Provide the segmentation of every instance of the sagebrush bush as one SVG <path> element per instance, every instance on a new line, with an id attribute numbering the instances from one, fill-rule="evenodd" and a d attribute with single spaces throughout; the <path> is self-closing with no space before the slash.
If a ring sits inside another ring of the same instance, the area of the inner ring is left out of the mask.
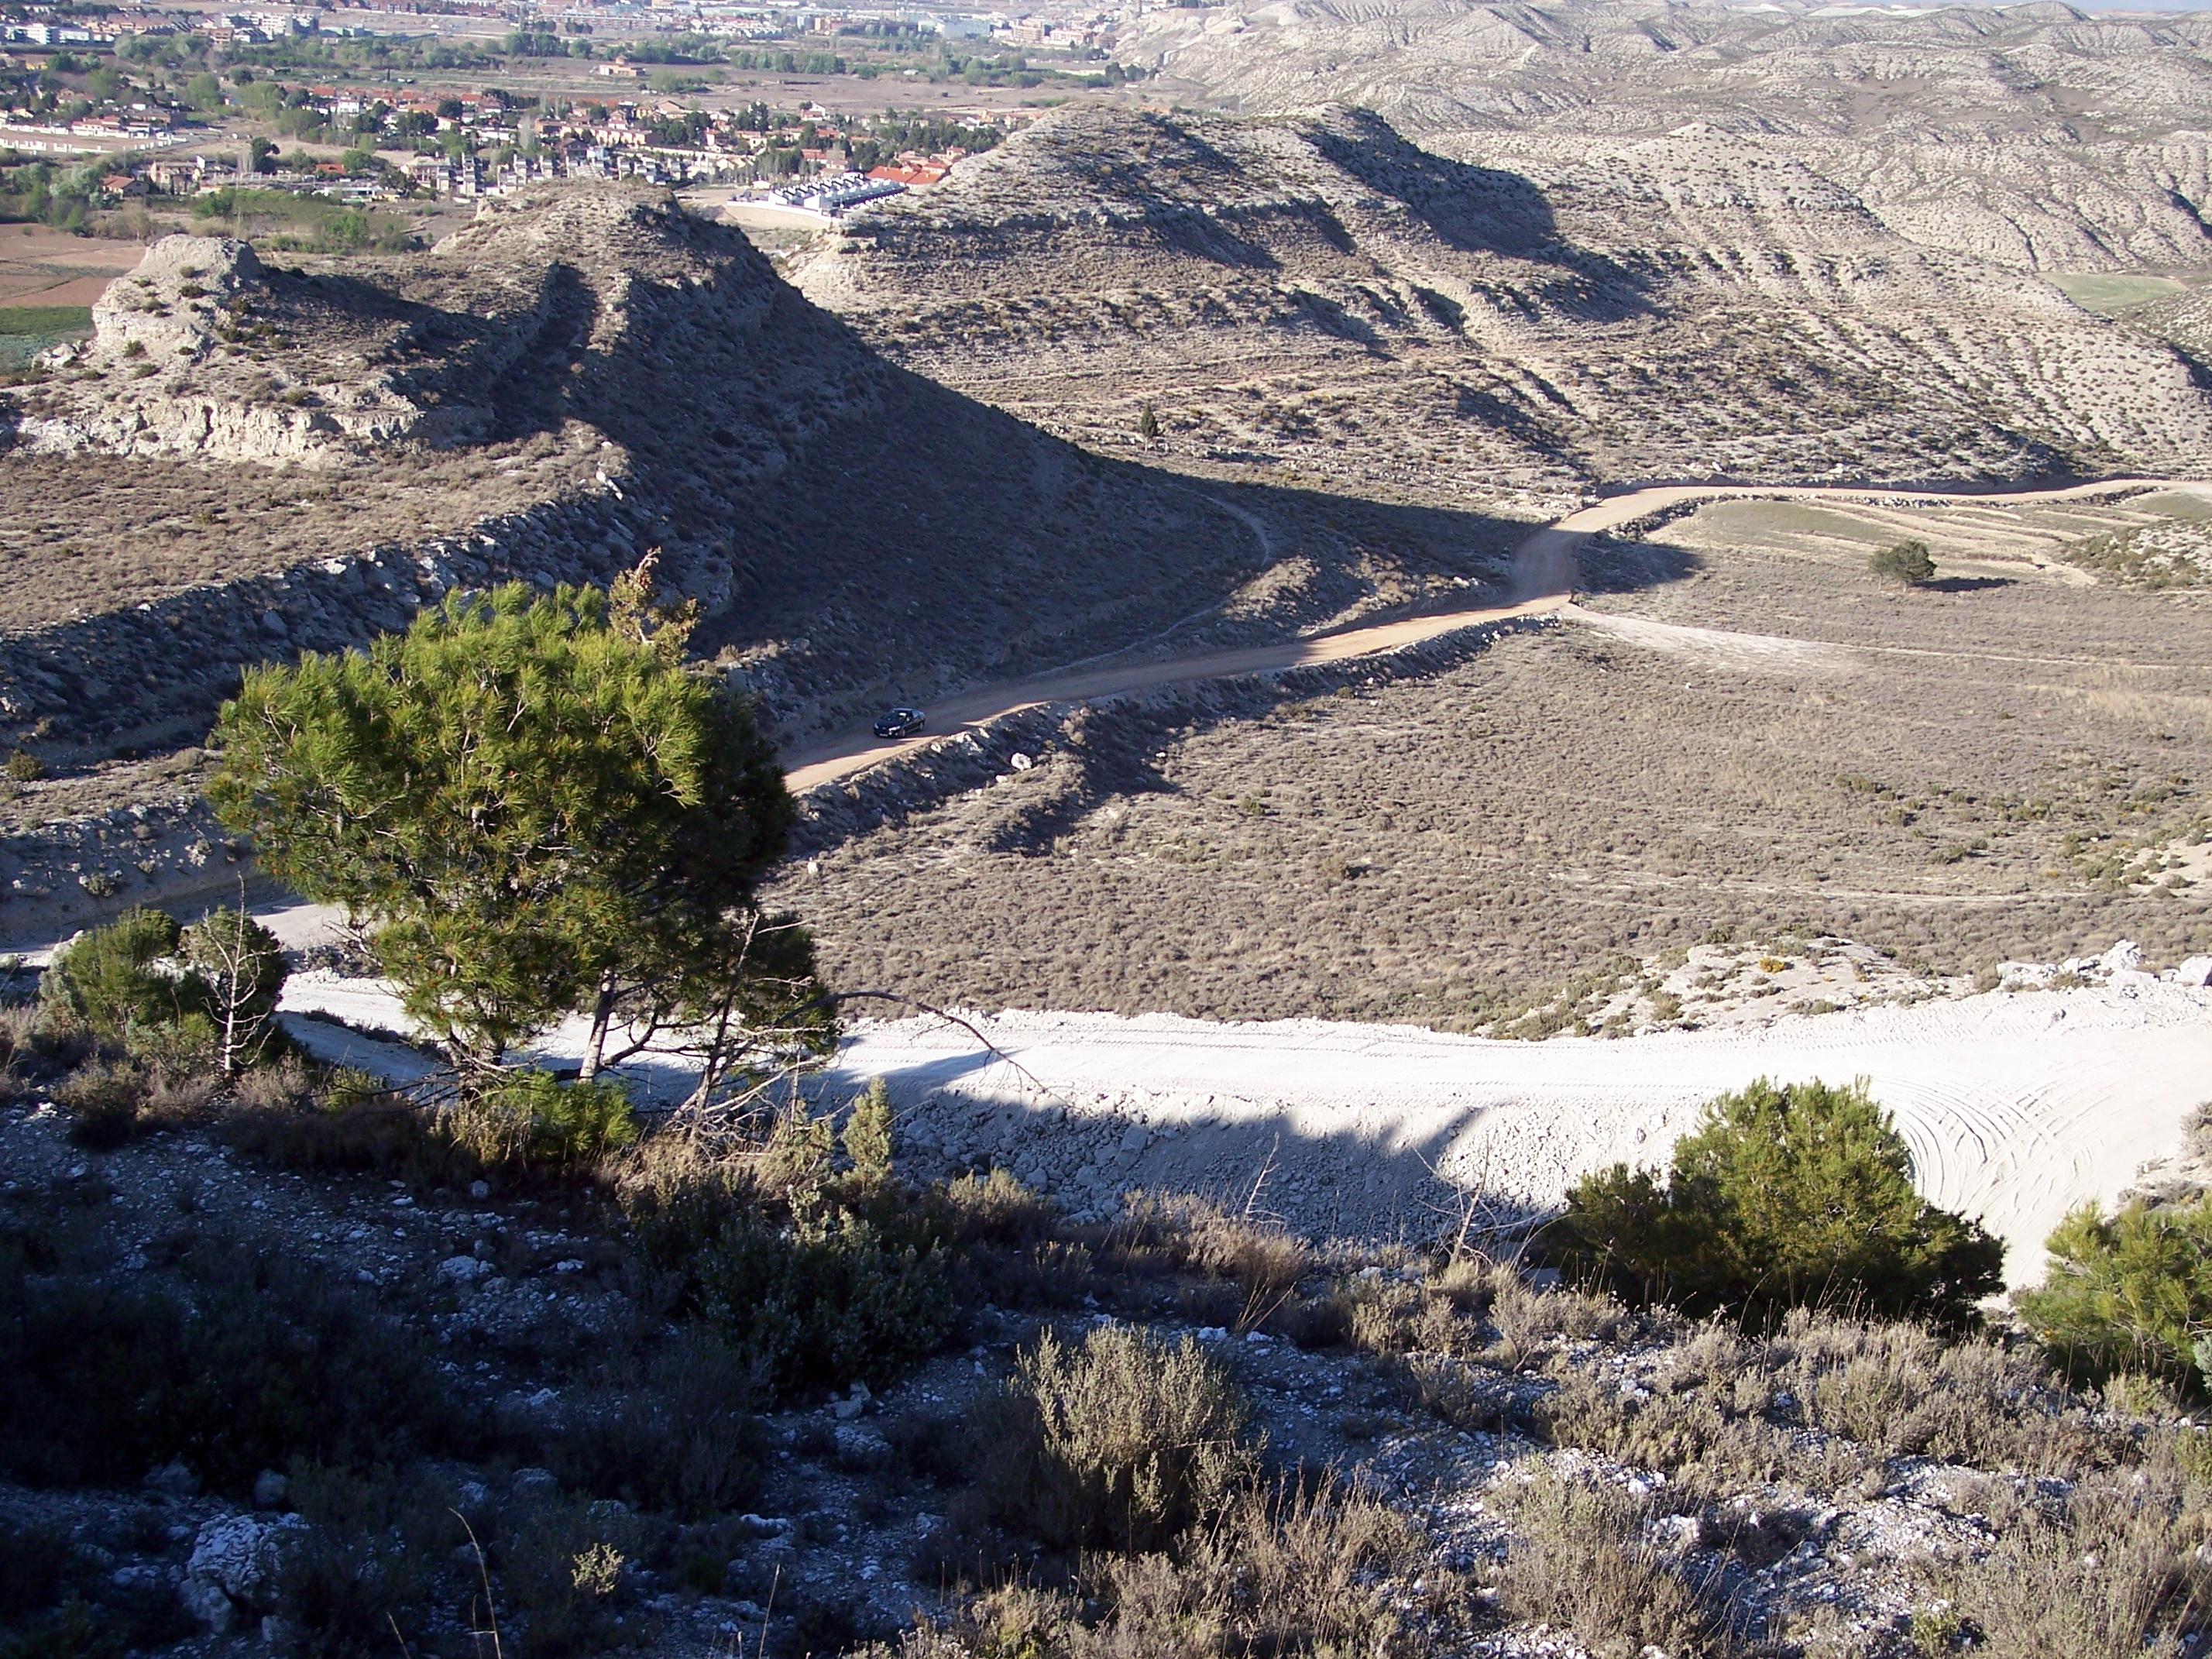
<path id="1" fill-rule="evenodd" d="M 1256 1469 L 1257 1447 L 1243 1395 L 1223 1368 L 1188 1337 L 1170 1344 L 1139 1327 L 1095 1326 L 1072 1348 L 1048 1331 L 1018 1358 L 988 1434 L 981 1486 L 992 1512 L 1001 1522 L 1053 1548 L 1103 1547 L 1127 1551 L 1160 1549 L 1185 1528 L 1215 1516 Z"/>
<path id="2" fill-rule="evenodd" d="M 1698 1315 L 1723 1310 L 1767 1322 L 1797 1306 L 1836 1306 L 1889 1317 L 1919 1316 L 1958 1325 L 1972 1321 L 1975 1303 L 2000 1286 L 2002 1246 L 1977 1223 L 1929 1205 L 1914 1191 L 1907 1145 L 1861 1084 L 1843 1089 L 1816 1081 L 1785 1086 L 1765 1079 L 1708 1103 L 1698 1130 L 1676 1143 L 1668 1177 L 1620 1164 L 1577 1182 L 1546 1243 L 1572 1277 Z"/>
<path id="3" fill-rule="evenodd" d="M 1112 1247 L 1123 1257 L 1148 1255 L 1232 1282 L 1243 1296 L 1234 1322 L 1239 1333 L 1256 1328 L 1285 1304 L 1313 1264 L 1310 1246 L 1279 1224 L 1234 1215 L 1212 1200 L 1190 1194 L 1158 1194 L 1139 1191 L 1129 1194 L 1112 1235 Z"/>
<path id="4" fill-rule="evenodd" d="M 1655 1648 L 1675 1659 L 1717 1659 L 1735 1648 L 1724 1622 L 1702 1588 L 1684 1581 L 1641 1536 L 1650 1513 L 1649 1504 L 1609 1486 L 1590 1486 L 1548 1471 L 1507 1498 L 1520 1534 L 1511 1547 L 1500 1592 L 1504 1607 L 1514 1617 L 1570 1628 L 1598 1659 L 1635 1659 Z"/>
<path id="5" fill-rule="evenodd" d="M 1324 1481 L 1312 1486 L 1269 1490 L 1248 1483 L 1232 1494 L 1215 1520 L 1185 1534 L 1170 1552 L 1093 1557 L 1085 1564 L 1076 1595 L 1012 1584 L 972 1597 L 948 1618 L 924 1624 L 907 1635 L 895 1650 L 901 1659 L 1227 1659 L 1264 1655 L 1285 1659 L 1375 1659 L 1424 1650 L 1406 1645 L 1404 1577 L 1425 1565 L 1414 1529 L 1373 1496 Z M 868 1649 L 860 1659 L 890 1659 L 894 1649 Z"/>
<path id="6" fill-rule="evenodd" d="M 757 1367 L 764 1387 L 774 1395 L 862 1380 L 880 1386 L 940 1346 L 954 1329 L 960 1314 L 951 1296 L 945 1253 L 935 1244 L 896 1242 L 871 1218 L 831 1202 L 792 1214 L 779 1214 L 750 1170 L 687 1159 L 679 1152 L 637 1161 L 617 1189 L 649 1270 L 668 1276 L 681 1308 L 708 1321 L 742 1358 Z"/>
<path id="7" fill-rule="evenodd" d="M 2136 1659 L 2146 1654 L 2179 1655 L 2212 1629 L 2212 1565 L 2203 1553 L 2212 1540 L 2212 1513 L 2204 1488 L 2137 1477 L 2117 1482 L 2082 1481 L 2055 1505 L 2023 1505 L 1984 1556 L 1965 1565 L 1953 1590 L 1957 1608 L 1976 1633 L 1971 1651 L 1994 1659 Z"/>
<path id="8" fill-rule="evenodd" d="M 1046 1234 L 1054 1216 L 1052 1206 L 1004 1169 L 994 1166 L 985 1174 L 964 1174 L 923 1194 L 922 1205 L 933 1231 L 955 1246 L 981 1243 L 1016 1245 L 1031 1243 Z"/>
<path id="9" fill-rule="evenodd" d="M 2156 1376 L 2200 1397 L 2212 1389 L 2212 1194 L 2188 1204 L 2163 1207 L 2135 1202 L 2107 1218 L 2094 1203 L 2072 1212 L 2048 1239 L 2050 1261 L 2043 1285 L 2015 1294 L 2018 1309 L 2068 1374 L 2097 1381 L 2134 1370 Z"/>

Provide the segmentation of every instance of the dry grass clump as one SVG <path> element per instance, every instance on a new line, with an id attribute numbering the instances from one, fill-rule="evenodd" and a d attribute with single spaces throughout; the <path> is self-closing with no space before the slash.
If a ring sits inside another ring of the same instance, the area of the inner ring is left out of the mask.
<path id="1" fill-rule="evenodd" d="M 1499 1599 L 1513 1618 L 1570 1629 L 1599 1659 L 1637 1659 L 1654 1647 L 1675 1659 L 1713 1659 L 1736 1650 L 1723 1619 L 1705 1588 L 1684 1579 L 1641 1534 L 1653 1515 L 1650 1503 L 1613 1487 L 1586 1485 L 1548 1470 L 1510 1498 L 1518 1536 L 1508 1555 Z"/>
<path id="2" fill-rule="evenodd" d="M 1982 1339 L 1947 1340 L 1924 1328 L 1908 1323 L 1870 1323 L 1798 1314 L 1759 1355 L 1759 1368 L 1774 1388 L 1795 1399 L 1797 1416 L 1806 1425 L 1857 1443 L 1886 1455 L 1929 1456 L 1948 1462 L 2033 1474 L 2073 1474 L 2142 1455 L 2128 1431 L 2097 1421 L 2085 1402 L 2066 1391 L 2033 1352 Z"/>
<path id="3" fill-rule="evenodd" d="M 1445 1650 L 1399 1609 L 1413 1602 L 1402 1580 L 1423 1567 L 1423 1547 L 1413 1528 L 1370 1493 L 1325 1482 L 1273 1489 L 1252 1483 L 1238 1488 L 1213 1521 L 1185 1534 L 1171 1552 L 1092 1557 L 1079 1573 L 1077 1595 L 1013 1583 L 975 1597 L 943 1621 L 922 1624 L 892 1649 L 871 1649 L 867 1659 L 1237 1659 L 1265 1654 L 1285 1659 L 1407 1659 Z"/>
<path id="4" fill-rule="evenodd" d="M 1249 1408 L 1227 1373 L 1190 1338 L 1167 1343 L 1140 1327 L 1096 1326 L 1071 1348 L 1048 1330 L 1019 1358 L 988 1435 L 981 1485 L 994 1517 L 1053 1548 L 1159 1549 L 1187 1528 L 1219 1512 L 1233 1492 L 1255 1476 L 1259 1439 L 1251 1433 Z"/>
<path id="5" fill-rule="evenodd" d="M 1215 1202 L 1195 1195 L 1139 1193 L 1131 1192 L 1107 1243 L 1109 1255 L 1124 1261 L 1163 1262 L 1231 1281 L 1241 1290 L 1243 1301 L 1234 1325 L 1239 1334 L 1262 1324 L 1289 1300 L 1299 1282 L 1314 1267 L 1313 1253 L 1306 1242 L 1279 1224 L 1232 1214 Z"/>
<path id="6" fill-rule="evenodd" d="M 2147 1653 L 2178 1656 L 2212 1632 L 2212 1490 L 2195 1482 L 2138 1476 L 2122 1480 L 2084 1480 L 2059 1499 L 2021 1504 L 1989 1552 L 1960 1573 L 1949 1593 L 1975 1652 L 1996 1659 L 2136 1659 Z"/>

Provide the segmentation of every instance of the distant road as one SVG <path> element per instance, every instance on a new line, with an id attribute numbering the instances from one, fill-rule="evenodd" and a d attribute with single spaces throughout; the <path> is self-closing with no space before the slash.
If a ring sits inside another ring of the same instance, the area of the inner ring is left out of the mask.
<path id="1" fill-rule="evenodd" d="M 1516 548 L 1506 603 L 1436 612 L 1303 639 L 1116 667 L 1088 666 L 963 693 L 929 708 L 929 731 L 914 738 L 886 742 L 864 727 L 793 755 L 786 781 L 794 794 L 856 775 L 890 759 L 944 738 L 1036 706 L 1092 700 L 1138 690 L 1345 660 L 1398 648 L 1485 623 L 1559 612 L 1572 601 L 1579 545 L 1589 536 L 1686 502 L 1731 498 L 1828 500 L 1922 505 L 1970 501 L 1996 505 L 2064 501 L 2139 489 L 2191 487 L 2198 481 L 2123 478 L 2051 489 L 2004 491 L 1904 489 L 1874 487 L 1721 485 L 1694 483 L 1652 485 L 1601 501 L 1532 532 Z"/>

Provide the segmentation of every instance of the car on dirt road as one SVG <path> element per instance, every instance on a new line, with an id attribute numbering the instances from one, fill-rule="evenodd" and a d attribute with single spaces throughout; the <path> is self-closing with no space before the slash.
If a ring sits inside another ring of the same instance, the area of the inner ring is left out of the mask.
<path id="1" fill-rule="evenodd" d="M 879 738 L 890 739 L 905 738 L 921 732 L 927 718 L 923 710 L 905 707 L 892 708 L 877 719 L 873 726 L 874 734 Z"/>

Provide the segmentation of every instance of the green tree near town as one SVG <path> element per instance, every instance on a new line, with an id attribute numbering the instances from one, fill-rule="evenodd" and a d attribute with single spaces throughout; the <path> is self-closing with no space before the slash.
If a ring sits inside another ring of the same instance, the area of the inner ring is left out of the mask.
<path id="1" fill-rule="evenodd" d="M 1698 1315 L 1722 1312 L 1765 1323 L 1793 1307 L 1832 1306 L 1884 1317 L 1920 1316 L 1954 1325 L 1971 1321 L 1976 1302 L 2000 1288 L 2002 1245 L 1976 1222 L 1929 1205 L 1914 1190 L 1910 1149 L 1862 1082 L 1843 1088 L 1816 1081 L 1785 1086 L 1765 1079 L 1707 1103 L 1699 1127 L 1676 1144 L 1667 1176 L 1620 1164 L 1578 1182 L 1548 1236 L 1553 1251 L 1571 1276 Z"/>
<path id="2" fill-rule="evenodd" d="M 775 757 L 747 700 L 684 659 L 695 611 L 654 605 L 650 558 L 607 592 L 568 586 L 544 594 L 519 583 L 447 599 L 363 650 L 254 669 L 217 720 L 209 798 L 226 826 L 252 837 L 264 868 L 308 900 L 344 907 L 418 1027 L 444 1048 L 459 1073 L 483 1086 L 514 1048 L 574 1012 L 590 1018 L 583 1080 L 672 1031 L 699 1051 L 702 1101 L 753 1074 L 771 1049 L 784 1061 L 819 1056 L 834 1043 L 834 1019 L 816 981 L 811 941 L 793 921 L 763 911 L 756 888 L 783 849 L 794 812 Z"/>

